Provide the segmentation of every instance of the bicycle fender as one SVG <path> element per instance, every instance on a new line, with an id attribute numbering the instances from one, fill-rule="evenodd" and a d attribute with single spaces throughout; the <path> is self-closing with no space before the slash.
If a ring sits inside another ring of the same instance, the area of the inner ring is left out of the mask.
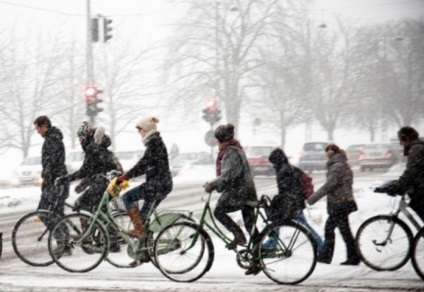
<path id="1" fill-rule="evenodd" d="M 168 212 L 158 215 L 149 225 L 149 230 L 153 232 L 159 232 L 168 226 L 180 219 L 187 219 L 187 215 L 179 213 L 172 212 L 166 213 Z"/>

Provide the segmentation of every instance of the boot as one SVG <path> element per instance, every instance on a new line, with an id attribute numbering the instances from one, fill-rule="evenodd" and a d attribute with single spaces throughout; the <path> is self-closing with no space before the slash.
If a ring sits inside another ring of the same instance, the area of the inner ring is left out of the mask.
<path id="1" fill-rule="evenodd" d="M 127 235 L 140 239 L 142 239 L 144 235 L 144 225 L 139 211 L 137 207 L 130 207 L 132 208 L 128 209 L 128 214 L 131 219 L 132 222 L 134 227 L 134 230 L 130 230 L 126 232 Z"/>
<path id="2" fill-rule="evenodd" d="M 237 245 L 244 245 L 248 242 L 247 241 L 243 232 L 239 226 L 237 225 L 235 226 L 237 226 L 235 230 L 234 232 L 233 230 L 234 238 L 231 242 L 226 245 L 227 249 L 231 250 L 236 248 Z"/>

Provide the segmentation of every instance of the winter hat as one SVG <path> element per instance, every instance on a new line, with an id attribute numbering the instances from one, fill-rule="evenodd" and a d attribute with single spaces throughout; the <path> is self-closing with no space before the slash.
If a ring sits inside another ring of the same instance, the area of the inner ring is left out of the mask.
<path id="1" fill-rule="evenodd" d="M 275 148 L 270 154 L 268 158 L 269 161 L 273 164 L 280 164 L 287 163 L 288 161 L 287 157 L 283 150 L 279 148 Z"/>
<path id="2" fill-rule="evenodd" d="M 231 139 L 234 137 L 234 125 L 230 124 L 226 124 L 228 125 L 222 125 L 216 128 L 215 132 L 214 133 L 215 138 L 221 143 Z"/>
<path id="3" fill-rule="evenodd" d="M 95 130 L 92 124 L 88 121 L 83 121 L 80 127 L 77 132 L 77 137 L 82 137 L 80 136 L 86 137 L 90 136 L 93 134 Z"/>
<path id="4" fill-rule="evenodd" d="M 142 129 L 147 132 L 149 132 L 152 130 L 157 130 L 157 123 L 159 123 L 159 119 L 155 117 L 149 117 L 144 119 L 143 119 L 137 124 L 136 128 L 140 130 L 141 129 Z"/>

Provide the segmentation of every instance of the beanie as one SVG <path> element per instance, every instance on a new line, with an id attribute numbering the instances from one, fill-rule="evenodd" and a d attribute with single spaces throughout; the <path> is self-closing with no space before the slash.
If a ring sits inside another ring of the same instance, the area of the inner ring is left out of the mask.
<path id="1" fill-rule="evenodd" d="M 147 132 L 149 132 L 152 130 L 157 130 L 157 123 L 159 123 L 159 119 L 155 117 L 150 117 L 143 119 L 137 124 L 136 128 L 141 129 L 142 129 Z"/>
<path id="2" fill-rule="evenodd" d="M 77 137 L 82 137 L 80 136 L 86 137 L 91 136 L 94 132 L 95 130 L 91 123 L 88 121 L 83 121 L 77 132 Z"/>
<path id="3" fill-rule="evenodd" d="M 222 125 L 216 128 L 215 132 L 214 133 L 215 138 L 221 143 L 231 139 L 234 137 L 234 125 L 230 124 L 226 124 L 228 125 Z"/>

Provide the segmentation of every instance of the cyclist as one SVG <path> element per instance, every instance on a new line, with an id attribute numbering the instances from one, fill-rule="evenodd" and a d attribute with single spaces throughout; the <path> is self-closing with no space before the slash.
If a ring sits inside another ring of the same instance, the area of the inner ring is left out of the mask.
<path id="1" fill-rule="evenodd" d="M 69 195 L 69 183 L 62 184 L 63 189 L 59 190 L 55 185 L 55 180 L 60 176 L 66 175 L 67 171 L 65 163 L 65 148 L 63 142 L 63 136 L 60 130 L 56 127 L 52 126 L 50 119 L 46 116 L 39 116 L 34 121 L 35 130 L 44 138 L 41 157 L 42 171 L 41 176 L 43 180 L 41 187 L 41 198 L 37 210 L 47 210 L 52 211 L 59 215 L 60 218 L 64 216 L 64 209 L 65 201 Z M 47 226 L 51 228 L 54 226 L 55 222 L 44 222 Z M 59 235 L 58 233 L 55 237 L 57 239 Z M 63 230 L 59 232 L 67 232 Z"/>
<path id="2" fill-rule="evenodd" d="M 400 145 L 404 146 L 404 154 L 407 158 L 406 168 L 403 173 L 395 183 L 389 187 L 388 193 L 408 193 L 408 195 L 411 199 L 409 205 L 424 222 L 424 141 L 419 139 L 419 134 L 413 127 L 405 126 L 398 131 L 398 137 Z"/>
<path id="3" fill-rule="evenodd" d="M 303 192 L 303 188 L 299 174 L 295 171 L 294 167 L 290 164 L 286 155 L 282 149 L 276 147 L 270 154 L 268 159 L 273 165 L 276 171 L 276 175 L 278 190 L 278 194 L 285 197 L 287 206 L 281 206 L 280 212 L 285 212 L 290 214 L 281 214 L 289 219 L 292 219 L 302 224 L 307 227 L 315 241 L 317 246 L 317 250 L 320 251 L 323 245 L 323 241 L 316 231 L 309 225 L 303 212 L 306 207 Z M 276 247 L 277 241 L 272 237 L 261 247 L 264 249 L 273 249 Z M 292 210 L 287 210 L 288 207 Z"/>
<path id="4" fill-rule="evenodd" d="M 146 182 L 130 190 L 123 195 L 123 201 L 134 226 L 134 230 L 127 231 L 128 235 L 138 238 L 143 238 L 144 234 L 144 223 L 147 219 L 148 213 L 151 208 L 156 208 L 163 199 L 172 191 L 173 183 L 169 166 L 169 162 L 167 149 L 157 128 L 157 123 L 159 123 L 159 119 L 155 117 L 149 117 L 141 120 L 137 125 L 136 128 L 139 133 L 146 148 L 143 157 L 128 171 L 123 175 L 119 177 L 117 181 L 120 182 L 146 174 Z M 141 199 L 145 200 L 140 212 L 135 203 Z"/>
<path id="5" fill-rule="evenodd" d="M 219 152 L 216 161 L 216 179 L 210 182 L 206 182 L 204 186 L 205 191 L 209 193 L 215 190 L 222 193 L 218 200 L 214 211 L 214 215 L 218 221 L 222 223 L 224 227 L 233 233 L 234 238 L 226 247 L 231 250 L 236 248 L 237 245 L 243 245 L 247 242 L 244 234 L 239 225 L 236 224 L 227 213 L 233 212 L 241 210 L 245 227 L 250 235 L 253 227 L 255 230 L 254 239 L 257 231 L 253 225 L 254 217 L 254 208 L 245 204 L 248 201 L 257 201 L 257 195 L 255 186 L 247 159 L 241 145 L 234 137 L 234 125 L 228 124 L 222 125 L 216 128 L 214 135 L 218 142 L 219 148 Z M 255 275 L 261 271 L 260 266 L 256 265 L 246 271 L 246 275 L 255 274 Z"/>

